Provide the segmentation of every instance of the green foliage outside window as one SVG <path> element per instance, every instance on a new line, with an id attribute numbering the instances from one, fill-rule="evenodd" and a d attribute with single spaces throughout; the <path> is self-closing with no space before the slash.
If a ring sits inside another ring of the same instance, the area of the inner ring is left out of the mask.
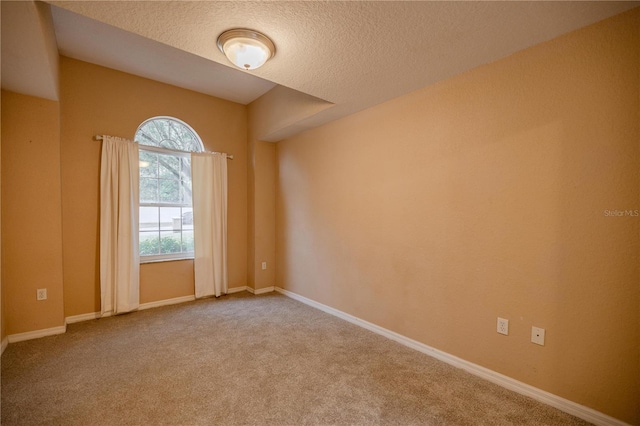
<path id="1" fill-rule="evenodd" d="M 186 252 L 192 252 L 194 249 L 194 238 L 192 234 L 183 233 L 182 238 L 182 244 L 180 240 L 180 234 L 173 236 L 163 236 L 160 244 L 158 238 L 148 238 L 140 241 L 140 255 L 151 255 Z"/>

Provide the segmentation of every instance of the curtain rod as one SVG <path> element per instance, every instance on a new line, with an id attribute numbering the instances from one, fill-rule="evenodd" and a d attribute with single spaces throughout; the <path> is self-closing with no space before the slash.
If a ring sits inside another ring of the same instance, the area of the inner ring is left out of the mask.
<path id="1" fill-rule="evenodd" d="M 189 151 L 183 151 L 175 150 L 168 148 L 161 148 L 164 150 L 172 151 L 180 153 L 186 153 Z M 103 140 L 103 136 L 101 135 L 95 135 L 94 138 L 94 140 L 98 141 L 102 141 Z M 227 159 L 232 160 L 234 159 L 233 155 L 231 155 L 227 154 Z M 151 146 L 149 147 L 153 148 L 155 147 Z M 142 145 L 145 146 L 147 145 Z"/>

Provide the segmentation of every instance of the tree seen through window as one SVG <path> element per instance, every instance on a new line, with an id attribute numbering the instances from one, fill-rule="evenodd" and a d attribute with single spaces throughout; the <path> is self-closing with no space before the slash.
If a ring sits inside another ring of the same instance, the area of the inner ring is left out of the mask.
<path id="1" fill-rule="evenodd" d="M 140 155 L 140 212 L 139 216 L 140 244 L 140 254 L 143 260 L 153 260 L 192 257 L 194 248 L 190 151 L 203 152 L 202 143 L 197 134 L 185 123 L 170 117 L 156 117 L 145 121 L 137 130 L 135 140 L 139 143 Z"/>

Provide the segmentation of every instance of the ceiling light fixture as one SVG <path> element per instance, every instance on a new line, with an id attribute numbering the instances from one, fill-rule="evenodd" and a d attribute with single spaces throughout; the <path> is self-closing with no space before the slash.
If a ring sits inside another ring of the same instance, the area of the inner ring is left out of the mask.
<path id="1" fill-rule="evenodd" d="M 218 38 L 217 43 L 219 48 L 233 64 L 239 68 L 247 70 L 252 70 L 260 67 L 268 60 L 275 55 L 275 47 L 272 41 L 267 37 L 259 32 L 247 29 L 232 29 L 222 33 Z"/>

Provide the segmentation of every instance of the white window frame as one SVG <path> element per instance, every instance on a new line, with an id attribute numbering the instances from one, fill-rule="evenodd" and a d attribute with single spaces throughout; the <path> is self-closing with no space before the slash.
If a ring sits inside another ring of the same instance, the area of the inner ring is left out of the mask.
<path id="1" fill-rule="evenodd" d="M 146 263 L 187 259 L 194 259 L 194 251 L 189 252 L 169 253 L 149 255 L 140 255 L 140 263 Z M 199 149 L 198 153 L 204 151 L 202 140 L 194 129 L 186 123 L 174 117 L 166 116 L 156 116 L 148 119 L 141 123 L 136 131 L 136 136 L 141 128 L 151 121 L 158 120 L 169 120 L 187 128 L 193 135 Z M 142 144 L 139 140 L 139 151 L 151 152 L 176 157 L 183 157 L 190 158 L 190 151 L 185 151 L 151 145 Z M 184 203 L 155 203 L 143 202 L 139 199 L 139 207 L 152 207 L 193 208 L 192 204 Z M 181 222 L 181 238 L 182 236 L 182 224 Z M 162 232 L 159 228 L 158 233 Z M 140 229 L 138 232 L 140 237 Z M 158 243 L 161 244 L 161 239 Z"/>

